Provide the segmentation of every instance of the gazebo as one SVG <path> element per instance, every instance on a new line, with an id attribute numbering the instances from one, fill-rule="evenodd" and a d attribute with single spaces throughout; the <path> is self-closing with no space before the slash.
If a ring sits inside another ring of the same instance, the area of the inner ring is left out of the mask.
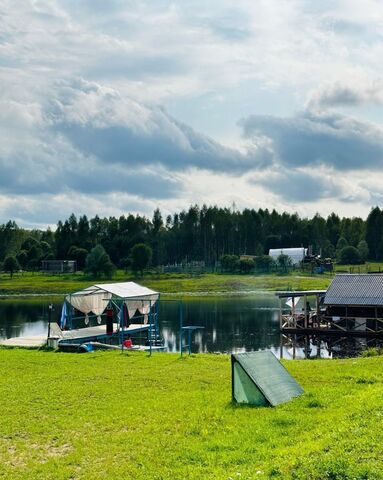
<path id="1" fill-rule="evenodd" d="M 61 316 L 60 327 L 63 334 L 63 341 L 67 342 L 77 340 L 87 341 L 91 339 L 101 341 L 114 337 L 119 336 L 122 344 L 125 337 L 138 332 L 148 331 L 149 344 L 158 337 L 158 312 L 160 293 L 133 282 L 124 282 L 122 283 L 96 284 L 79 291 L 65 295 Z"/>

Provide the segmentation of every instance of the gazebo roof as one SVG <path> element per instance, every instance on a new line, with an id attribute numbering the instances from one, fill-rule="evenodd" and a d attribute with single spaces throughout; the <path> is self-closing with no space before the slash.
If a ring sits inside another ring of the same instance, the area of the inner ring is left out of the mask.
<path id="1" fill-rule="evenodd" d="M 70 294 L 70 296 L 85 296 L 97 294 L 104 292 L 106 292 L 116 297 L 127 299 L 132 298 L 141 298 L 157 296 L 158 297 L 159 293 L 146 287 L 140 285 L 134 282 L 122 282 L 120 283 L 96 284 L 79 291 Z"/>

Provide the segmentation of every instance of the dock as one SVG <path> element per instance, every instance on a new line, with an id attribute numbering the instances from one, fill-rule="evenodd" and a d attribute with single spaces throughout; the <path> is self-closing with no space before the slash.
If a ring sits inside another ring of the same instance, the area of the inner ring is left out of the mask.
<path id="1" fill-rule="evenodd" d="M 103 341 L 118 337 L 119 338 L 128 336 L 142 332 L 148 332 L 150 328 L 150 324 L 132 324 L 121 331 L 115 331 L 111 334 L 106 334 L 106 325 L 99 325 L 95 326 L 69 330 L 61 330 L 57 324 L 51 324 L 51 339 L 56 339 L 58 343 L 79 343 Z M 33 348 L 37 348 L 43 346 L 47 343 L 47 334 L 38 335 L 21 337 L 16 337 L 3 340 L 0 341 L 0 346 L 16 347 Z"/>

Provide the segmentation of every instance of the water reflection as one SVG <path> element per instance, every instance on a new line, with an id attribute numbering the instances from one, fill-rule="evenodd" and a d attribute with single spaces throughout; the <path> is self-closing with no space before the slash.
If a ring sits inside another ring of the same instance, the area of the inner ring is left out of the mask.
<path id="1" fill-rule="evenodd" d="M 237 352 L 271 348 L 278 350 L 280 338 L 279 331 L 279 322 L 277 302 L 274 295 L 256 295 L 250 298 L 242 297 L 223 298 L 193 299 L 183 302 L 183 325 L 201 325 L 204 330 L 197 330 L 193 336 L 192 352 Z M 179 319 L 180 303 L 175 301 L 165 301 L 161 303 L 160 313 L 161 323 L 161 333 L 169 351 L 179 351 Z"/>
<path id="2" fill-rule="evenodd" d="M 245 297 L 191 298 L 183 301 L 183 325 L 201 325 L 204 330 L 197 330 L 192 336 L 192 352 L 239 352 L 266 349 L 273 351 L 278 357 L 282 354 L 283 358 L 304 358 L 352 356 L 371 346 L 382 346 L 382 341 L 353 338 L 316 338 L 307 336 L 303 337 L 288 337 L 280 335 L 278 301 L 274 294 L 261 294 Z M 47 332 L 48 302 L 46 298 L 36 300 L 0 299 L 0 338 L 6 338 L 42 334 Z M 179 320 L 180 301 L 162 299 L 160 307 L 160 333 L 169 352 L 179 352 L 180 325 Z M 61 302 L 55 301 L 52 321 L 59 321 L 61 310 Z"/>

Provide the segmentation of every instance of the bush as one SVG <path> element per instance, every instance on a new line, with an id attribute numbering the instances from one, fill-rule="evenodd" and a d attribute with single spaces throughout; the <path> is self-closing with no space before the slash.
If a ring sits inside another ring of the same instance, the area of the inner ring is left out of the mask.
<path id="1" fill-rule="evenodd" d="M 220 261 L 222 270 L 225 271 L 233 272 L 237 269 L 239 262 L 239 257 L 235 255 L 233 255 L 225 254 L 220 257 Z"/>
<path id="2" fill-rule="evenodd" d="M 240 259 L 239 261 L 239 265 L 240 271 L 244 273 L 248 273 L 254 270 L 255 264 L 255 263 L 253 259 Z"/>
<path id="3" fill-rule="evenodd" d="M 261 255 L 263 256 L 256 257 L 254 261 L 255 263 L 255 268 L 260 271 L 265 272 L 270 272 L 275 263 L 272 257 L 268 255 Z"/>
<path id="4" fill-rule="evenodd" d="M 340 250 L 338 258 L 338 263 L 341 264 L 350 264 L 352 265 L 361 263 L 361 260 L 359 252 L 355 247 L 351 246 L 347 246 Z"/>

